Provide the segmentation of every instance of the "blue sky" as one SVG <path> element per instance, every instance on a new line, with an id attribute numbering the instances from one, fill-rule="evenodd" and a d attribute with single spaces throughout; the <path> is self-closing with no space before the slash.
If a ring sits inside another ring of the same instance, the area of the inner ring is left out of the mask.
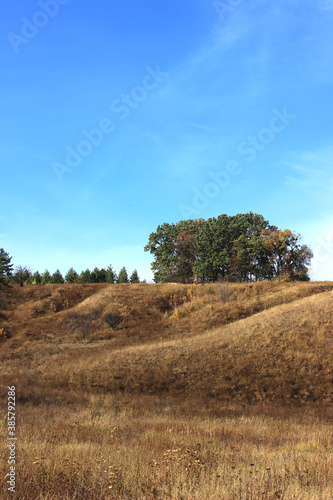
<path id="1" fill-rule="evenodd" d="M 209 0 L 130 0 L 93 2 L 89 0 L 19 0 L 3 6 L 0 24 L 1 103 L 0 146 L 0 245 L 12 255 L 14 264 L 30 266 L 34 270 L 66 271 L 73 265 L 77 270 L 112 265 L 118 272 L 124 264 L 130 273 L 136 267 L 142 279 L 152 280 L 151 255 L 142 251 L 150 234 L 160 224 L 190 218 L 209 218 L 224 213 L 233 214 L 251 211 L 264 215 L 272 224 L 302 233 L 304 241 L 315 251 L 312 279 L 333 279 L 333 98 L 333 0 L 282 0 L 278 2 L 230 0 L 216 2 Z"/>

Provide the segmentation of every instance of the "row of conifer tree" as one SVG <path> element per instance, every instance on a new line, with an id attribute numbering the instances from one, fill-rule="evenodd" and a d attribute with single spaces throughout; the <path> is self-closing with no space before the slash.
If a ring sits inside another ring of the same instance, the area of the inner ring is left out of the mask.
<path id="1" fill-rule="evenodd" d="M 52 284 L 75 283 L 140 283 L 140 279 L 136 268 L 130 276 L 125 267 L 122 267 L 118 275 L 111 265 L 107 267 L 107 269 L 102 268 L 100 269 L 96 267 L 91 271 L 87 269 L 78 274 L 72 266 L 63 277 L 62 274 L 58 268 L 52 275 L 47 269 L 42 273 L 37 271 L 33 273 L 28 267 L 19 266 L 14 269 L 12 264 L 9 264 L 8 272 L 2 274 L 2 282 L 7 283 L 14 283 L 22 285 L 26 283 L 29 284 Z M 8 264 L 11 259 L 9 258 Z"/>

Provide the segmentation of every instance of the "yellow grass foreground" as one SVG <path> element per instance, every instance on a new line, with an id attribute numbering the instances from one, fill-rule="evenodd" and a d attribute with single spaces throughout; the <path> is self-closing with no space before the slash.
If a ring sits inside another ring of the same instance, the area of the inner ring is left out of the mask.
<path id="1" fill-rule="evenodd" d="M 7 415 L 7 386 L 16 386 L 16 429 L 17 445 L 15 495 L 8 492 L 9 453 L 6 443 L 8 432 L 7 421 L 2 419 L 0 498 L 31 499 L 134 499 L 243 500 L 266 499 L 333 500 L 333 434 L 332 430 L 333 372 L 333 283 L 281 283 L 263 282 L 254 284 L 166 285 L 48 285 L 4 288 L 0 293 L 0 346 L 2 415 Z M 110 318 L 118 317 L 118 325 L 110 328 Z"/>

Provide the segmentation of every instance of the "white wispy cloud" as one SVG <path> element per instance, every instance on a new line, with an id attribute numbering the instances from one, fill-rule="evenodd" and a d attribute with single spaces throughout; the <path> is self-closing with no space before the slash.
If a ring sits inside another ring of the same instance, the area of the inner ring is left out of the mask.
<path id="1" fill-rule="evenodd" d="M 319 3 L 319 9 L 323 11 L 326 11 L 333 10 L 333 1 L 331 0 L 321 0 Z"/>
<path id="2" fill-rule="evenodd" d="M 215 128 L 210 127 L 202 124 L 190 122 L 188 122 L 188 125 L 195 128 L 209 132 L 211 132 L 217 134 L 220 132 Z"/>
<path id="3" fill-rule="evenodd" d="M 291 158 L 284 163 L 292 172 L 285 177 L 285 184 L 290 187 L 303 191 L 305 195 L 310 194 L 313 199 L 322 203 L 328 203 L 332 207 L 333 172 L 333 147 L 327 147 L 317 151 L 305 151 L 298 153 L 294 153 L 290 154 Z"/>

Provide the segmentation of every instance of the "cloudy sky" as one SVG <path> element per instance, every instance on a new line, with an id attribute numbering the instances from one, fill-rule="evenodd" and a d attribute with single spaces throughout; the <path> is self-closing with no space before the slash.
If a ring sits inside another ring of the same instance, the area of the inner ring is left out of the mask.
<path id="1" fill-rule="evenodd" d="M 3 5 L 0 23 L 1 104 L 0 147 L 0 245 L 12 255 L 14 264 L 30 266 L 34 270 L 66 271 L 73 265 L 77 270 L 112 265 L 118 271 L 124 264 L 130 273 L 136 267 L 141 278 L 152 279 L 150 268 L 152 257 L 142 251 L 150 234 L 159 224 L 191 218 L 206 218 L 251 211 L 259 213 L 281 229 L 289 228 L 303 235 L 304 240 L 315 252 L 312 279 L 333 279 L 333 98 L 333 0 L 282 0 L 278 2 L 230 0 L 149 0 L 39 0 L 17 0 Z"/>

